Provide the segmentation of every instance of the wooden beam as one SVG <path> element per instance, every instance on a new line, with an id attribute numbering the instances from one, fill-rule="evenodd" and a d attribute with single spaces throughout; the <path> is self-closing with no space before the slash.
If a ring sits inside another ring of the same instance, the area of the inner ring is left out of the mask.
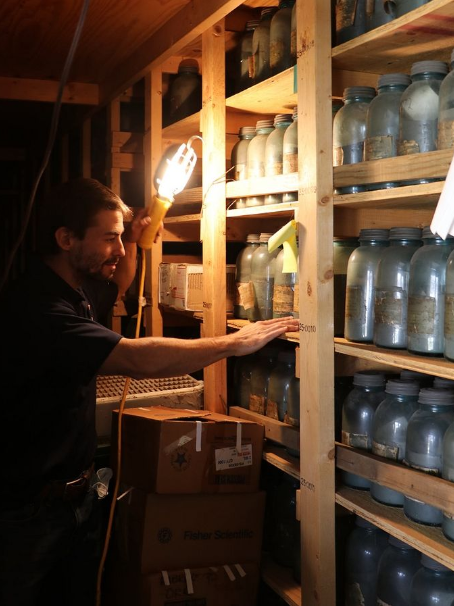
<path id="1" fill-rule="evenodd" d="M 224 22 L 222 21 L 208 28 L 202 35 L 202 58 L 203 62 L 202 77 L 202 135 L 204 140 L 203 157 L 203 214 L 201 227 L 203 244 L 204 336 L 210 337 L 226 334 L 226 299 L 218 293 L 226 293 L 226 229 L 225 182 L 215 182 L 225 171 L 225 156 L 224 152 L 226 127 L 225 106 L 225 35 Z M 226 360 L 223 360 L 204 369 L 204 388 L 205 408 L 227 414 Z"/>
<path id="2" fill-rule="evenodd" d="M 114 98 L 152 69 L 180 51 L 196 38 L 204 33 L 241 4 L 241 0 L 193 0 L 169 20 L 134 52 L 100 87 L 101 100 L 103 104 Z"/>
<path id="3" fill-rule="evenodd" d="M 91 178 L 91 120 L 92 119 L 88 118 L 84 120 L 82 127 L 82 176 L 85 178 Z"/>
<path id="4" fill-rule="evenodd" d="M 32 101 L 45 102 L 55 102 L 58 90 L 59 82 L 51 80 L 43 80 L 22 78 L 0 77 L 0 99 Z M 99 101 L 99 87 L 95 84 L 72 82 L 65 85 L 62 100 L 63 103 L 88 105 L 98 105 Z"/>

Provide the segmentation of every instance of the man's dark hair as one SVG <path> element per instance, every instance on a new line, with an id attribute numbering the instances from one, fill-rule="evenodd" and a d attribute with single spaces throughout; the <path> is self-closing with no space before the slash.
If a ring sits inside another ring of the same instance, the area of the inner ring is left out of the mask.
<path id="1" fill-rule="evenodd" d="M 95 217 L 101 210 L 113 210 L 121 212 L 125 220 L 131 216 L 131 210 L 125 204 L 118 195 L 95 179 L 81 178 L 66 182 L 52 189 L 42 202 L 39 214 L 37 241 L 37 252 L 44 256 L 57 254 L 60 250 L 56 242 L 55 233 L 60 227 L 64 227 L 71 231 L 77 238 L 83 239 L 87 229 L 95 224 Z"/>

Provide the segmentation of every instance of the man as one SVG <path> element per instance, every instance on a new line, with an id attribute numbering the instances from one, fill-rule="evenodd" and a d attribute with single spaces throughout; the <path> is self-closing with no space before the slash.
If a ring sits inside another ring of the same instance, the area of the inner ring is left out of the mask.
<path id="1" fill-rule="evenodd" d="M 93 604 L 97 537 L 100 528 L 93 491 L 88 491 L 96 445 L 95 418 L 96 374 L 117 374 L 136 378 L 177 376 L 195 371 L 226 357 L 250 354 L 285 331 L 297 330 L 297 322 L 288 318 L 252 324 L 231 335 L 193 340 L 154 338 L 127 339 L 99 324 L 120 293 L 125 292 L 135 275 L 136 243 L 149 220 L 144 211 L 135 216 L 125 230 L 123 221 L 131 213 L 119 197 L 98 182 L 90 179 L 80 179 L 58 187 L 44 205 L 39 233 L 39 257 L 34 259 L 27 274 L 2 297 L 1 310 L 3 325 L 1 339 L 3 396 L 0 411 L 0 453 L 2 457 L 0 491 L 0 605 L 5 606 L 51 606 L 88 605 Z"/>

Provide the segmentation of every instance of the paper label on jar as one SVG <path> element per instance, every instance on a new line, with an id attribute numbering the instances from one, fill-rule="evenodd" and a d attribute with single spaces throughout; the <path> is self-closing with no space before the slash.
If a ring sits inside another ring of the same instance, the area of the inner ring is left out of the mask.
<path id="1" fill-rule="evenodd" d="M 445 335 L 454 336 L 454 295 L 445 295 L 445 308 L 444 329 Z"/>
<path id="2" fill-rule="evenodd" d="M 273 294 L 273 312 L 278 313 L 287 313 L 291 314 L 293 310 L 294 298 L 294 290 L 293 286 L 281 285 L 274 286 Z"/>
<path id="3" fill-rule="evenodd" d="M 342 430 L 342 443 L 350 446 L 356 448 L 365 449 L 369 448 L 368 444 L 369 440 L 368 439 L 368 435 L 362 434 L 357 434 L 349 432 Z"/>
<path id="4" fill-rule="evenodd" d="M 346 597 L 345 604 L 348 604 L 348 606 L 365 606 L 365 602 L 366 603 L 359 584 L 357 583 L 351 583 L 346 586 Z"/>
<path id="5" fill-rule="evenodd" d="M 454 147 L 454 121 L 446 121 L 440 122 L 439 120 L 438 125 L 438 149 L 448 149 Z"/>
<path id="6" fill-rule="evenodd" d="M 398 460 L 399 451 L 399 447 L 379 443 L 375 441 L 372 441 L 372 453 L 376 455 L 381 456 L 385 458 L 394 460 Z"/>
<path id="7" fill-rule="evenodd" d="M 278 409 L 278 403 L 268 399 L 267 401 L 266 408 L 266 416 L 273 419 L 278 420 L 279 420 Z"/>
<path id="8" fill-rule="evenodd" d="M 284 174 L 294 173 L 298 171 L 298 153 L 285 153 L 283 156 L 283 170 Z"/>
<path id="9" fill-rule="evenodd" d="M 255 394 L 250 394 L 249 399 L 249 409 L 254 412 L 264 415 L 265 413 L 265 399 L 263 396 L 253 395 Z"/>
<path id="10" fill-rule="evenodd" d="M 346 317 L 352 319 L 361 321 L 365 321 L 366 315 L 366 307 L 364 303 L 364 295 L 363 297 L 364 290 L 362 286 L 347 286 L 346 293 L 346 298 L 345 311 Z"/>
<path id="11" fill-rule="evenodd" d="M 336 7 L 336 31 L 339 31 L 345 28 L 350 27 L 354 24 L 356 14 L 357 6 L 357 0 L 337 0 Z"/>
<path id="12" fill-rule="evenodd" d="M 432 297 L 422 297 L 410 296 L 408 300 L 408 333 L 415 334 L 433 334 L 435 327 L 435 319 L 436 299 Z"/>
<path id="13" fill-rule="evenodd" d="M 370 137 L 365 140 L 365 160 L 374 160 L 392 157 L 395 155 L 394 148 L 394 137 L 391 135 Z"/>
<path id="14" fill-rule="evenodd" d="M 288 415 L 287 411 L 284 416 L 284 423 L 291 425 L 295 427 L 299 427 L 300 423 L 299 424 L 299 419 L 294 418 Z"/>
<path id="15" fill-rule="evenodd" d="M 299 284 L 295 284 L 294 289 L 294 296 L 293 307 L 293 311 L 298 313 L 299 311 Z"/>
<path id="16" fill-rule="evenodd" d="M 252 466 L 252 444 L 242 445 L 241 450 L 239 450 L 235 447 L 230 447 L 218 449 L 215 449 L 215 459 L 216 471 L 228 469 L 233 469 L 241 467 Z"/>
<path id="17" fill-rule="evenodd" d="M 270 67 L 272 71 L 286 55 L 285 47 L 283 39 L 275 38 L 274 37 L 270 43 Z"/>
<path id="18" fill-rule="evenodd" d="M 375 305 L 374 310 L 376 323 L 393 326 L 401 326 L 403 321 L 403 305 L 402 292 L 386 291 L 376 291 L 375 298 Z"/>
<path id="19" fill-rule="evenodd" d="M 253 283 L 249 282 L 244 283 L 236 282 L 238 295 L 239 304 L 243 306 L 245 310 L 249 309 L 254 307 L 255 299 Z"/>
<path id="20" fill-rule="evenodd" d="M 413 154 L 418 153 L 420 152 L 419 143 L 413 140 L 405 140 L 401 142 L 400 141 L 399 148 L 399 152 L 398 150 L 399 155 L 409 155 Z"/>
<path id="21" fill-rule="evenodd" d="M 409 467 L 423 472 L 431 475 L 438 476 L 440 475 L 440 470 L 437 468 L 429 468 L 412 464 L 408 462 L 405 458 L 402 462 Z"/>
<path id="22" fill-rule="evenodd" d="M 335 147 L 337 148 L 333 148 L 333 165 L 336 166 L 341 166 L 343 165 L 344 153 L 343 147 Z"/>
<path id="23" fill-rule="evenodd" d="M 267 164 L 265 170 L 266 176 L 270 176 L 281 175 L 283 172 L 283 163 L 281 162 L 274 162 L 271 164 Z"/>
<path id="24" fill-rule="evenodd" d="M 255 77 L 255 55 L 252 55 L 248 57 L 248 74 L 251 79 Z"/>
<path id="25" fill-rule="evenodd" d="M 390 606 L 389 604 L 383 601 L 377 597 L 377 606 Z"/>

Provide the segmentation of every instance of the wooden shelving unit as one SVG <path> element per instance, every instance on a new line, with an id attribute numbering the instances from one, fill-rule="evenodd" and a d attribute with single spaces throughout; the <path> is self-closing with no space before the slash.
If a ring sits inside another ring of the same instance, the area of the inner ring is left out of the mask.
<path id="1" fill-rule="evenodd" d="M 262 578 L 286 603 L 290 606 L 301 606 L 302 602 L 301 591 L 301 586 L 294 580 L 291 569 L 280 566 L 274 562 L 269 558 L 265 557 L 262 563 Z"/>
<path id="2" fill-rule="evenodd" d="M 279 469 L 299 481 L 300 477 L 299 464 L 299 459 L 296 457 L 289 454 L 288 453 L 283 446 L 277 446 L 267 440 L 264 448 L 263 455 L 263 459 L 268 463 Z"/>
<path id="3" fill-rule="evenodd" d="M 250 322 L 247 320 L 236 319 L 232 318 L 227 320 L 227 325 L 228 329 L 239 330 Z M 299 343 L 299 333 L 289 332 L 279 337 L 279 339 L 286 340 L 295 343 Z"/>

